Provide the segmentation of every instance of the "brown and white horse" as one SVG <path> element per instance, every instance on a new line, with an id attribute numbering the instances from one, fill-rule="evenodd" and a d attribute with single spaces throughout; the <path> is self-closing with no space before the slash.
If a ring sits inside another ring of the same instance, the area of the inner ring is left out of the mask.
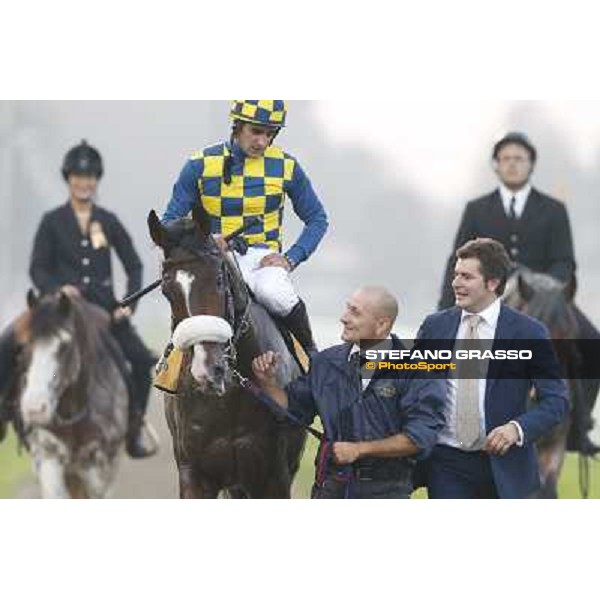
<path id="1" fill-rule="evenodd" d="M 214 498 L 223 493 L 235 497 L 266 498 L 289 498 L 293 477 L 298 468 L 306 435 L 301 429 L 277 421 L 273 414 L 240 384 L 240 377 L 252 377 L 251 361 L 260 353 L 271 349 L 279 354 L 278 381 L 283 386 L 300 373 L 277 327 L 265 310 L 251 299 L 239 272 L 229 258 L 220 251 L 210 234 L 205 213 L 193 211 L 194 219 L 181 219 L 163 227 L 153 210 L 148 217 L 151 238 L 164 252 L 162 291 L 172 307 L 172 343 L 184 353 L 180 383 L 175 395 L 165 397 L 167 422 L 172 436 L 182 498 Z"/>
<path id="2" fill-rule="evenodd" d="M 47 296 L 39 300 L 31 291 L 28 297 L 30 309 L 21 334 L 24 338 L 23 359 L 23 375 L 20 387 L 17 419 L 25 443 L 31 453 L 43 498 L 101 498 L 107 495 L 115 475 L 120 450 L 125 438 L 127 422 L 128 391 L 122 367 L 124 361 L 119 349 L 109 332 L 109 318 L 105 312 L 79 298 L 71 298 L 62 293 Z"/>

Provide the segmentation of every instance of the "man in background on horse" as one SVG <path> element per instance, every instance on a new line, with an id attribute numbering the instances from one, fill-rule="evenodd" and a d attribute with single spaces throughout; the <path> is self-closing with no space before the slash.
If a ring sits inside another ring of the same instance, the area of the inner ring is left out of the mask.
<path id="1" fill-rule="evenodd" d="M 379 287 L 365 287 L 352 294 L 341 318 L 343 343 L 313 355 L 309 374 L 296 379 L 282 389 L 276 385 L 276 357 L 273 352 L 264 353 L 253 361 L 254 376 L 267 394 L 296 418 L 308 426 L 318 414 L 323 425 L 324 433 L 317 459 L 317 470 L 312 495 L 316 499 L 353 498 L 408 498 L 413 490 L 412 477 L 416 459 L 425 457 L 432 449 L 443 424 L 443 407 L 445 396 L 445 381 L 437 379 L 421 380 L 407 375 L 398 379 L 362 378 L 368 373 L 360 367 L 361 350 L 387 343 L 392 349 L 403 349 L 401 341 L 391 334 L 398 312 L 397 300 L 386 290 Z"/>
<path id="2" fill-rule="evenodd" d="M 111 316 L 111 330 L 131 368 L 131 372 L 125 373 L 130 393 L 127 450 L 133 458 L 144 458 L 157 450 L 146 445 L 143 426 L 151 380 L 151 368 L 157 360 L 146 347 L 131 323 L 132 308 L 119 308 L 114 292 L 111 265 L 111 249 L 114 248 L 124 267 L 127 277 L 127 295 L 133 294 L 142 287 L 142 264 L 129 235 L 117 216 L 94 203 L 98 183 L 103 174 L 102 158 L 96 149 L 84 142 L 71 149 L 64 158 L 62 173 L 69 190 L 69 199 L 67 203 L 45 214 L 36 234 L 31 258 L 30 273 L 33 283 L 43 295 L 61 290 L 72 296 L 81 296 L 88 301 L 105 309 Z M 10 328 L 3 334 L 0 346 L 0 383 L 7 387 L 11 372 L 15 370 L 15 355 L 18 348 L 14 338 L 14 329 Z"/>
<path id="3" fill-rule="evenodd" d="M 454 252 L 469 240 L 479 237 L 489 237 L 502 243 L 514 263 L 523 265 L 537 272 L 548 274 L 574 290 L 576 265 L 570 223 L 566 207 L 562 202 L 540 192 L 531 185 L 531 178 L 537 159 L 537 151 L 527 136 L 518 132 L 509 132 L 495 144 L 492 153 L 493 164 L 500 183 L 498 189 L 467 204 L 454 243 L 454 250 L 448 262 L 439 307 L 441 309 L 453 306 L 455 302 L 452 284 L 455 260 Z M 575 449 L 586 455 L 593 455 L 600 450 L 589 438 L 589 433 L 593 427 L 592 413 L 600 382 L 590 379 L 583 381 L 584 394 L 573 400 L 578 403 L 575 412 Z M 579 309 L 575 307 L 579 339 L 600 339 L 600 333 Z M 580 349 L 586 372 L 597 372 L 591 365 L 600 360 L 589 344 L 581 343 Z"/>
<path id="4" fill-rule="evenodd" d="M 258 301 L 283 322 L 309 354 L 316 350 L 305 305 L 295 291 L 290 274 L 316 250 L 328 227 L 326 213 L 307 176 L 297 160 L 272 143 L 286 122 L 287 106 L 283 100 L 235 100 L 231 107 L 230 116 L 233 121 L 232 133 L 229 141 L 209 147 L 193 155 L 184 166 L 162 219 L 166 223 L 187 215 L 198 202 L 209 217 L 211 232 L 225 251 L 227 246 L 221 238 L 247 224 L 251 217 L 260 217 L 260 221 L 244 230 L 243 237 L 248 250 L 235 253 L 243 277 Z M 282 225 L 285 195 L 290 198 L 295 213 L 306 225 L 294 244 L 282 253 Z"/>

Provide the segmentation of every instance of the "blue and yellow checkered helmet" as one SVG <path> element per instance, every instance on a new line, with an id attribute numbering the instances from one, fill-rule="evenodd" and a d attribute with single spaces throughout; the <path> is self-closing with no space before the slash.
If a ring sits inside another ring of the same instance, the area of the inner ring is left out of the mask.
<path id="1" fill-rule="evenodd" d="M 234 120 L 238 120 L 265 126 L 281 128 L 285 126 L 287 111 L 287 103 L 283 100 L 234 100 L 231 106 L 230 117 Z"/>

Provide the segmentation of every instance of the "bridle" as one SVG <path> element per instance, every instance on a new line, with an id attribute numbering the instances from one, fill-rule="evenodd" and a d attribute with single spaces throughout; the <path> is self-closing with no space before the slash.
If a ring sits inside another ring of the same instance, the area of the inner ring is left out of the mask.
<path id="1" fill-rule="evenodd" d="M 57 403 L 49 427 L 64 428 L 73 426 L 84 420 L 90 413 L 90 409 L 89 402 L 83 402 L 73 415 L 64 416 L 61 413 L 61 404 L 66 392 L 72 387 L 76 385 L 79 377 L 81 375 L 82 361 L 81 356 L 78 357 L 79 365 L 78 374 L 76 378 L 72 378 L 70 382 L 57 392 Z M 22 371 L 24 377 L 27 372 L 27 368 L 23 367 Z M 69 352 L 79 352 L 74 347 Z M 28 428 L 24 429 L 26 435 Z M 70 343 L 75 345 L 75 340 Z M 72 360 L 68 363 L 71 364 Z"/>
<path id="2" fill-rule="evenodd" d="M 241 338 L 250 328 L 250 317 L 251 299 L 250 294 L 240 274 L 241 287 L 244 291 L 239 307 L 236 307 L 236 299 L 233 292 L 232 278 L 226 258 L 217 246 L 215 241 L 209 235 L 208 239 L 210 246 L 206 251 L 201 250 L 196 246 L 190 243 L 182 243 L 179 247 L 190 253 L 191 257 L 177 260 L 167 259 L 163 262 L 163 272 L 160 283 L 165 283 L 165 273 L 190 265 L 205 261 L 207 257 L 213 257 L 219 260 L 216 279 L 216 291 L 224 299 L 224 318 L 231 326 L 233 335 L 227 343 L 223 355 L 233 373 L 237 375 L 235 364 L 237 360 L 237 345 Z M 239 263 L 232 252 L 233 257 L 239 273 Z"/>

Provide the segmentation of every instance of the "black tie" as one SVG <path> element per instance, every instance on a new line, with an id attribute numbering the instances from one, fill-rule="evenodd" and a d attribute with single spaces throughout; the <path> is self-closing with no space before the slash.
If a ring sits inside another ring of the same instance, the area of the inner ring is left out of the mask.
<path id="1" fill-rule="evenodd" d="M 509 217 L 511 220 L 515 221 L 517 218 L 515 207 L 516 201 L 516 197 L 513 196 L 510 202 Z"/>

